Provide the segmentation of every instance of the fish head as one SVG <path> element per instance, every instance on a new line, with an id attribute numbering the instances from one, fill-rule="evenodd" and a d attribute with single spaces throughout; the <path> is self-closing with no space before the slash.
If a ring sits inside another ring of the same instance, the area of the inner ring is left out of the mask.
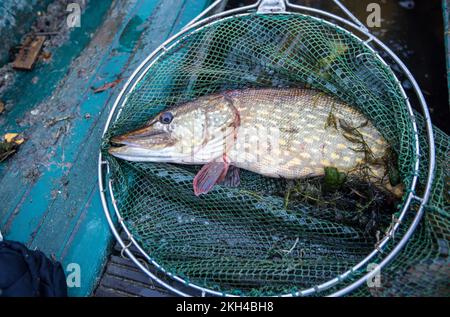
<path id="1" fill-rule="evenodd" d="M 204 97 L 161 112 L 149 120 L 145 125 L 138 129 L 112 138 L 109 153 L 116 157 L 130 161 L 199 164 L 205 163 L 219 157 L 226 152 L 227 144 L 236 126 L 237 116 L 235 109 L 225 97 L 221 96 Z"/>

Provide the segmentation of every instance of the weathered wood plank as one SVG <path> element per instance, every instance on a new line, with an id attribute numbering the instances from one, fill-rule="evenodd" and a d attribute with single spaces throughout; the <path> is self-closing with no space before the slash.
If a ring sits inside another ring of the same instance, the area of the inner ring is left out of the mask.
<path id="1" fill-rule="evenodd" d="M 96 51 L 101 49 L 94 47 L 83 50 L 91 54 L 91 59 L 86 59 L 87 62 L 81 62 L 81 58 L 73 60 L 77 55 L 73 55 L 72 51 L 80 52 L 85 48 L 84 43 L 89 38 L 95 45 L 95 41 L 83 32 L 94 32 L 99 21 L 92 22 L 90 19 L 102 19 L 107 10 L 109 1 L 104 1 L 102 5 L 88 8 L 86 14 L 91 18 L 84 18 L 83 31 L 75 30 L 68 44 L 53 52 L 52 63 L 46 64 L 41 63 L 31 72 L 17 74 L 17 81 L 6 93 L 4 100 L 13 103 L 14 107 L 8 111 L 7 115 L 2 116 L 2 124 L 1 129 L 5 131 L 24 132 L 28 140 L 22 145 L 17 155 L 4 164 L 0 164 L 0 200 L 2 204 L 0 211 L 0 225 L 7 233 L 15 217 L 25 209 L 39 218 L 40 213 L 44 212 L 48 204 L 53 198 L 52 192 L 57 193 L 60 184 L 54 176 L 52 172 L 63 174 L 71 164 L 64 159 L 64 152 L 53 137 L 62 124 L 51 127 L 45 127 L 46 121 L 62 115 L 71 109 L 77 118 L 77 101 L 81 96 L 82 86 L 88 84 L 80 76 L 95 70 L 98 64 Z M 16 237 L 13 231 L 10 237 L 26 243 L 29 237 L 28 221 L 21 228 L 25 235 Z M 66 90 L 66 94 L 61 96 L 56 93 L 66 85 L 71 85 L 74 89 Z M 48 176 L 49 186 L 41 186 L 37 183 L 41 178 Z M 39 79 L 36 83 L 30 82 L 30 77 Z M 31 217 L 30 226 L 36 224 Z M 103 42 L 109 42 L 108 38 L 103 37 Z M 66 104 L 74 102 L 73 108 Z M 47 93 L 52 96 L 46 99 Z M 32 108 L 35 114 L 29 113 Z M 119 16 L 115 12 L 116 17 L 120 21 Z M 25 202 L 29 205 L 24 208 Z M 115 31 L 111 26 L 110 30 Z"/>
<path id="2" fill-rule="evenodd" d="M 148 284 L 148 287 L 151 288 L 156 289 L 153 285 L 153 283 L 151 279 L 144 273 L 140 271 L 137 271 L 132 268 L 123 267 L 112 263 L 107 264 L 106 272 L 107 274 L 122 277 L 129 280 L 142 283 L 143 284 Z"/>
<path id="3" fill-rule="evenodd" d="M 112 93 L 117 90 L 112 90 L 107 93 L 97 94 L 90 93 L 80 105 L 80 111 L 98 108 L 101 112 L 95 123 L 90 126 L 86 120 L 75 120 L 73 129 L 77 138 L 73 139 L 69 138 L 65 139 L 66 147 L 78 150 L 78 155 L 71 159 L 72 165 L 66 176 L 70 181 L 67 185 L 66 192 L 71 193 L 77 193 L 75 197 L 68 199 L 62 195 L 58 196 L 48 209 L 44 220 L 38 229 L 36 236 L 30 246 L 44 245 L 44 251 L 59 253 L 60 241 L 67 241 L 67 236 L 73 227 L 74 221 L 69 215 L 80 215 L 83 206 L 77 198 L 86 197 L 86 193 L 78 194 L 79 191 L 88 191 L 97 186 L 96 174 L 97 170 L 97 155 L 103 126 L 109 113 L 107 105 L 113 103 Z M 126 77 L 134 70 L 128 67 L 128 59 L 137 59 L 141 60 L 147 55 L 146 53 L 154 49 L 157 44 L 152 44 L 148 47 L 144 46 L 138 53 L 134 46 L 131 54 L 125 50 L 122 54 L 117 52 L 121 45 L 120 41 L 111 49 L 112 58 L 108 57 L 97 73 L 112 73 L 113 77 L 122 78 Z M 160 26 L 159 31 L 160 36 L 168 37 L 173 28 L 172 24 L 175 22 L 174 12 L 180 11 L 183 6 L 179 1 L 164 1 L 164 6 L 154 6 L 154 1 L 146 0 L 141 2 L 142 6 L 152 6 L 156 11 L 144 21 L 144 25 L 139 27 L 145 30 L 164 17 L 166 27 Z M 86 129 L 90 131 L 82 143 L 79 138 Z M 129 21 L 118 38 L 123 38 L 125 32 L 129 31 L 127 27 L 131 21 Z M 66 210 L 68 217 L 58 217 L 62 210 Z M 136 12 L 140 12 L 143 8 L 137 7 Z M 144 32 L 141 37 L 152 34 Z M 168 18 L 169 11 L 172 15 L 172 19 Z M 118 59 L 122 59 L 123 63 L 119 64 Z M 65 152 L 66 158 L 71 153 Z M 49 217 L 52 221 L 44 221 Z M 142 44 L 137 41 L 134 45 Z"/>
<path id="4" fill-rule="evenodd" d="M 208 0 L 196 0 L 188 5 L 186 1 L 164 0 L 137 0 L 128 2 L 115 1 L 104 23 L 96 32 L 89 45 L 72 64 L 68 73 L 55 89 L 51 98 L 37 107 L 46 118 L 71 115 L 71 119 L 49 128 L 44 124 L 32 126 L 28 131 L 29 142 L 23 146 L 15 158 L 1 174 L 0 186 L 4 186 L 0 195 L 0 227 L 6 231 L 6 238 L 24 242 L 33 248 L 38 248 L 62 261 L 64 267 L 71 263 L 80 264 L 82 274 L 82 287 L 69 290 L 70 295 L 87 295 L 91 291 L 108 251 L 107 246 L 111 236 L 104 217 L 99 197 L 97 182 L 97 158 L 101 133 L 111 106 L 121 87 L 117 87 L 94 95 L 90 86 L 97 87 L 121 77 L 128 77 L 145 57 L 171 34 L 175 32 L 200 12 L 207 4 Z M 58 140 L 51 140 L 56 131 L 64 126 L 67 132 Z M 30 179 L 24 176 L 36 167 L 40 170 Z M 52 142 L 43 148 L 40 143 Z"/>
<path id="5" fill-rule="evenodd" d="M 111 259 L 110 257 L 111 262 L 122 266 L 127 266 L 133 269 L 138 270 L 140 269 L 136 267 L 136 266 L 131 260 L 120 257 L 122 256 L 111 255 Z"/>
<path id="6" fill-rule="evenodd" d="M 104 288 L 114 289 L 126 293 L 136 296 L 149 297 L 169 297 L 169 294 L 164 294 L 139 283 L 134 282 L 123 278 L 105 274 L 100 283 L 100 288 L 106 287 Z"/>
<path id="7" fill-rule="evenodd" d="M 110 289 L 105 287 L 101 287 L 97 289 L 94 296 L 97 297 L 134 297 L 129 294 L 118 291 L 114 289 Z"/>
<path id="8" fill-rule="evenodd" d="M 34 38 L 29 37 L 24 41 L 23 46 L 19 51 L 13 64 L 13 68 L 23 70 L 31 70 L 40 54 L 42 47 L 46 38 L 45 36 L 37 36 Z"/>

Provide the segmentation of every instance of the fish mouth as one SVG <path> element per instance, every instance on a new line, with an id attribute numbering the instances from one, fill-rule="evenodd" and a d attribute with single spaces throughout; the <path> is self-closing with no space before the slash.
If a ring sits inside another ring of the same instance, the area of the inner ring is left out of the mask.
<path id="1" fill-rule="evenodd" d="M 116 147 L 130 146 L 131 147 L 137 147 L 142 146 L 143 141 L 147 141 L 147 143 L 154 144 L 159 143 L 166 139 L 168 139 L 169 135 L 167 132 L 160 130 L 149 130 L 146 128 L 138 130 L 126 134 L 112 137 L 110 141 L 111 146 Z"/>
<path id="2" fill-rule="evenodd" d="M 110 140 L 110 146 L 107 153 L 119 158 L 129 159 L 135 157 L 140 157 L 153 152 L 163 149 L 171 145 L 175 142 L 167 131 L 156 129 L 151 126 L 146 126 L 146 127 L 121 135 L 112 137 Z"/>

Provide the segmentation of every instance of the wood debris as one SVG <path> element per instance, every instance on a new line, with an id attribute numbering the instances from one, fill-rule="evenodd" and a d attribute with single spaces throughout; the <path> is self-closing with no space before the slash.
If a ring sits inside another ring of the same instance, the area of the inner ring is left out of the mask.
<path id="1" fill-rule="evenodd" d="M 24 138 L 22 137 L 17 133 L 7 133 L 6 135 L 5 133 L 4 140 L 8 143 L 14 143 L 18 145 L 20 145 L 24 142 Z"/>
<path id="2" fill-rule="evenodd" d="M 49 61 L 52 57 L 52 56 L 51 52 L 47 51 L 43 51 L 45 52 L 42 52 L 41 56 L 44 61 Z"/>
<path id="3" fill-rule="evenodd" d="M 45 123 L 45 127 L 47 128 L 51 127 L 60 122 L 73 119 L 73 117 L 71 116 L 66 116 L 58 118 L 53 118 L 49 120 Z"/>
<path id="4" fill-rule="evenodd" d="M 27 37 L 17 55 L 15 60 L 13 64 L 13 69 L 26 70 L 32 70 L 33 67 L 39 55 L 43 45 L 46 38 L 45 36 L 36 36 L 35 38 Z"/>
<path id="5" fill-rule="evenodd" d="M 96 88 L 92 87 L 92 88 L 94 91 L 94 93 L 99 93 L 111 88 L 115 87 L 118 84 L 124 79 L 122 78 L 120 78 L 112 82 L 107 83 L 102 86 L 98 88 Z"/>
<path id="6" fill-rule="evenodd" d="M 24 138 L 17 133 L 8 133 L 4 135 L 4 139 L 0 144 L 0 162 L 2 162 L 15 153 L 20 145 L 24 142 Z"/>

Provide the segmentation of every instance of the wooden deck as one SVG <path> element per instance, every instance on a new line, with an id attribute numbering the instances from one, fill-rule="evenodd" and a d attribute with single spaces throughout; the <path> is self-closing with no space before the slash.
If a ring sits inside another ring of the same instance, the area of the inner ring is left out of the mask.
<path id="1" fill-rule="evenodd" d="M 8 106 L 7 112 L 0 116 L 0 133 L 23 132 L 26 138 L 18 153 L 0 165 L 0 229 L 6 239 L 21 241 L 31 248 L 37 248 L 63 263 L 64 269 L 71 263 L 79 264 L 81 271 L 81 287 L 69 288 L 69 296 L 89 296 L 96 285 L 111 250 L 112 237 L 104 216 L 97 185 L 97 158 L 101 133 L 113 103 L 125 81 L 113 88 L 94 95 L 92 87 L 100 87 L 119 78 L 128 78 L 142 60 L 167 38 L 179 30 L 209 4 L 209 0 L 148 0 L 91 2 L 82 17 L 81 28 L 73 30 L 69 41 L 52 53 L 52 63 L 38 63 L 32 72 L 17 74 L 17 81 L 1 98 Z M 118 288 L 116 278 L 120 269 L 129 266 L 114 255 L 101 284 Z M 143 285 L 143 277 L 135 270 L 127 270 L 127 277 Z M 142 295 L 157 295 L 149 289 Z"/>
<path id="2" fill-rule="evenodd" d="M 173 295 L 154 282 L 129 259 L 122 253 L 122 248 L 118 242 L 115 244 L 105 268 L 97 288 L 94 292 L 94 297 L 168 297 Z M 142 259 L 140 252 L 133 247 L 129 248 L 136 258 Z M 123 233 L 122 237 L 127 245 L 129 241 Z"/>

